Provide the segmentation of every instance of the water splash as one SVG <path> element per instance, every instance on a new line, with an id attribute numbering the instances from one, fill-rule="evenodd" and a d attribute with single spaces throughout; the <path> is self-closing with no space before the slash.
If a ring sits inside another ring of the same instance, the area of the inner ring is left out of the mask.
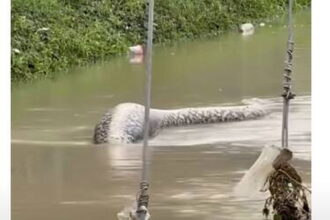
<path id="1" fill-rule="evenodd" d="M 120 212 L 117 215 L 118 220 L 150 220 L 150 215 L 146 207 L 145 206 L 141 206 L 139 209 L 139 211 L 137 211 L 137 205 L 135 201 L 132 205 L 128 206 L 127 206 Z"/>

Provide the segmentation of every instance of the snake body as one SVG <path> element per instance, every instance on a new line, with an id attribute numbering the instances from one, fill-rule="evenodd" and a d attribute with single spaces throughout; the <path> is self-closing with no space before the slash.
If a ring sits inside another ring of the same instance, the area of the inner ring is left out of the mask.
<path id="1" fill-rule="evenodd" d="M 258 104 L 250 104 L 252 105 L 236 106 L 214 107 L 186 108 L 169 110 L 159 109 L 150 109 L 150 123 L 149 136 L 156 136 L 161 129 L 170 127 L 197 124 L 220 123 L 230 121 L 239 121 L 259 118 L 266 115 L 266 111 Z M 107 111 L 95 127 L 94 134 L 94 144 L 111 143 L 133 143 L 142 140 L 143 136 L 144 110 L 144 106 L 136 103 L 122 103 Z"/>

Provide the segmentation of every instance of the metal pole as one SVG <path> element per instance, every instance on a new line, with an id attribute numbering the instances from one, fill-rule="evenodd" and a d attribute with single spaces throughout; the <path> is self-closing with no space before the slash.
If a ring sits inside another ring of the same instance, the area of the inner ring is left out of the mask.
<path id="1" fill-rule="evenodd" d="M 147 47 L 146 56 L 146 76 L 145 97 L 145 115 L 144 119 L 143 144 L 143 164 L 142 181 L 146 180 L 148 177 L 148 172 L 146 172 L 148 168 L 147 159 L 147 152 L 149 133 L 149 119 L 150 111 L 151 95 L 151 91 L 152 69 L 152 57 L 153 35 L 153 14 L 154 2 L 153 0 L 149 0 L 148 21 Z"/>
<path id="2" fill-rule="evenodd" d="M 149 199 L 148 191 L 149 187 L 149 182 L 148 184 L 149 176 L 149 166 L 150 160 L 148 149 L 149 127 L 150 106 L 151 100 L 151 92 L 152 70 L 152 58 L 153 36 L 153 26 L 154 12 L 153 14 L 154 8 L 154 0 L 148 0 L 148 25 L 147 39 L 146 62 L 146 73 L 145 96 L 145 112 L 144 119 L 143 138 L 142 163 L 143 161 L 142 168 L 142 172 L 140 186 L 140 194 L 138 200 L 138 207 L 137 212 L 146 211 L 142 209 L 143 205 L 146 209 L 148 207 Z M 141 215 L 141 219 L 145 219 L 145 212 Z"/>
<path id="3" fill-rule="evenodd" d="M 284 148 L 288 148 L 289 143 L 288 142 L 288 119 L 289 109 L 290 99 L 293 99 L 295 95 L 291 92 L 291 88 L 292 78 L 291 79 L 292 69 L 293 51 L 294 47 L 293 36 L 293 18 L 292 14 L 293 2 L 295 0 L 289 0 L 288 15 L 288 29 L 289 35 L 288 39 L 287 48 L 286 65 L 284 71 L 284 75 L 283 88 L 284 90 L 282 95 L 283 99 L 283 110 L 282 131 L 282 147 Z"/>

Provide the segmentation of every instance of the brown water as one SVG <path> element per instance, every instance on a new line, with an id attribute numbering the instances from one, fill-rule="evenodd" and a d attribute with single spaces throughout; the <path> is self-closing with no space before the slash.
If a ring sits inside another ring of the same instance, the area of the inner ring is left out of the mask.
<path id="1" fill-rule="evenodd" d="M 153 219 L 263 219 L 261 212 L 265 196 L 251 200 L 245 200 L 232 195 L 233 188 L 243 174 L 254 162 L 265 144 L 279 144 L 281 124 L 281 99 L 276 98 L 281 92 L 281 78 L 287 35 L 287 31 L 282 23 L 256 29 L 255 35 L 244 37 L 236 33 L 230 33 L 216 39 L 180 43 L 170 47 L 156 47 L 154 53 L 154 66 L 152 96 L 152 106 L 159 108 L 175 108 L 193 106 L 205 106 L 222 103 L 239 103 L 243 99 L 256 97 L 262 99 L 266 108 L 271 109 L 271 114 L 260 120 L 178 128 L 164 130 L 155 138 L 150 141 L 151 149 L 151 193 L 150 210 Z M 120 57 L 88 67 L 72 70 L 72 74 L 61 77 L 55 81 L 46 81 L 25 85 L 12 90 L 12 219 L 17 220 L 116 219 L 116 215 L 125 205 L 129 205 L 134 199 L 141 172 L 141 146 L 137 144 L 126 146 L 95 146 L 91 144 L 92 131 L 96 122 L 106 110 L 121 102 L 134 102 L 143 103 L 143 87 L 144 71 L 143 66 L 129 64 L 127 57 Z M 295 165 L 300 172 L 306 185 L 310 185 L 311 159 L 310 93 L 311 85 L 311 38 L 310 13 L 306 12 L 296 15 L 295 38 L 296 42 L 295 56 L 294 89 L 298 96 L 293 102 L 290 117 L 290 138 L 292 149 L 295 153 Z"/>

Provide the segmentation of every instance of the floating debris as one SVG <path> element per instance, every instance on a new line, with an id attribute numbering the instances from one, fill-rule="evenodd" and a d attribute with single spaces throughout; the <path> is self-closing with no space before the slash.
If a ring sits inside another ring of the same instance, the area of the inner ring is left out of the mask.
<path id="1" fill-rule="evenodd" d="M 311 192 L 308 188 L 302 185 L 302 180 L 301 178 L 295 169 L 289 162 L 292 158 L 292 151 L 285 149 L 283 149 L 280 154 L 275 160 L 273 164 L 275 171 L 268 176 L 266 183 L 271 194 L 271 196 L 266 199 L 263 211 L 263 213 L 267 218 L 270 213 L 270 206 L 273 210 L 274 220 L 307 220 L 311 219 L 310 207 L 307 199 L 306 192 Z"/>
<path id="2" fill-rule="evenodd" d="M 144 59 L 145 47 L 143 45 L 137 44 L 139 45 L 132 46 L 128 48 L 129 50 L 129 62 L 132 64 L 139 64 L 143 63 Z"/>
<path id="3" fill-rule="evenodd" d="M 265 26 L 265 22 L 264 24 L 263 22 L 259 24 L 260 27 L 264 27 Z"/>
<path id="4" fill-rule="evenodd" d="M 268 177 L 274 170 L 272 163 L 277 157 L 280 153 L 280 148 L 273 146 L 267 146 L 263 148 L 263 149 L 257 160 L 240 181 L 235 188 L 234 193 L 238 196 L 243 196 L 250 197 L 263 190 L 266 181 Z"/>
<path id="5" fill-rule="evenodd" d="M 129 52 L 134 55 L 143 55 L 144 53 L 144 46 L 142 45 L 137 45 L 129 47 Z"/>
<path id="6" fill-rule="evenodd" d="M 243 23 L 245 24 L 241 24 L 239 28 L 242 33 L 242 35 L 252 35 L 254 32 L 254 27 L 252 23 Z"/>

